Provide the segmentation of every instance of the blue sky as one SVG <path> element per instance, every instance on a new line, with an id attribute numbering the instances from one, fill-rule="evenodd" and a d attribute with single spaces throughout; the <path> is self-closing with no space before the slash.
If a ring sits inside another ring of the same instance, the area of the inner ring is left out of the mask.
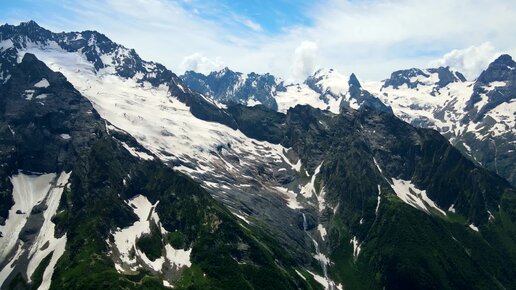
<path id="1" fill-rule="evenodd" d="M 496 0 L 440 0 L 428 1 L 406 0 L 275 0 L 239 0 L 93 0 L 83 1 L 61 0 L 0 0 L 0 21 L 14 24 L 32 19 L 52 31 L 98 30 L 117 42 L 136 50 L 143 58 L 163 63 L 179 74 L 188 69 L 206 72 L 227 66 L 238 71 L 270 72 L 287 79 L 300 80 L 319 68 L 333 68 L 344 73 L 356 72 L 360 79 L 375 80 L 386 78 L 392 71 L 403 68 L 448 65 L 465 73 L 467 77 L 474 78 L 490 61 L 501 53 L 516 53 L 516 1 Z"/>
<path id="2" fill-rule="evenodd" d="M 312 20 L 307 14 L 311 7 L 316 6 L 319 0 L 308 1 L 306 0 L 241 0 L 237 1 L 225 0 L 189 0 L 177 1 L 170 0 L 162 2 L 176 3 L 184 10 L 203 18 L 219 23 L 223 23 L 230 21 L 239 23 L 243 32 L 248 29 L 254 30 L 269 34 L 277 34 L 282 32 L 285 28 L 293 26 L 308 26 L 312 24 Z M 24 21 L 28 18 L 32 19 L 38 22 L 52 22 L 47 18 L 62 17 L 66 18 L 70 11 L 69 7 L 73 6 L 73 2 L 68 1 L 50 0 L 18 0 L 14 1 L 10 0 L 0 0 L 1 6 L 0 15 L 0 19 L 11 22 Z M 71 14 L 69 18 L 74 18 Z"/>

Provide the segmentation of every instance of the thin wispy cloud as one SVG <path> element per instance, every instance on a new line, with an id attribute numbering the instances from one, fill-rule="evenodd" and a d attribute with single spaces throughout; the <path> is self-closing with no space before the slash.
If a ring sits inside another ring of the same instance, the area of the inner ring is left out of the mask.
<path id="1" fill-rule="evenodd" d="M 42 0 L 36 5 L 52 7 L 35 14 L 30 8 L 14 5 L 0 13 L 5 22 L 33 19 L 54 30 L 97 30 L 125 46 L 136 49 L 144 58 L 161 62 L 179 74 L 188 69 L 205 70 L 225 66 L 245 72 L 269 72 L 286 78 L 300 79 L 308 72 L 320 67 L 334 68 L 345 73 L 355 72 L 363 79 L 384 79 L 394 70 L 410 67 L 425 67 L 430 64 L 449 65 L 464 72 L 470 78 L 474 78 L 482 69 L 483 64 L 491 60 L 494 54 L 506 52 L 516 52 L 516 39 L 510 36 L 516 35 L 516 2 L 501 0 L 444 0 L 426 1 L 404 0 L 397 1 L 379 0 L 353 1 L 332 0 L 311 2 L 283 0 L 264 3 L 262 8 L 258 1 L 233 2 L 229 1 L 193 0 L 186 1 L 150 0 L 127 1 L 119 0 L 66 1 Z M 316 49 L 311 52 L 300 52 L 303 43 L 316 44 Z M 485 47 L 485 43 L 490 43 L 492 53 Z M 479 53 L 475 53 L 470 47 L 479 47 Z"/>

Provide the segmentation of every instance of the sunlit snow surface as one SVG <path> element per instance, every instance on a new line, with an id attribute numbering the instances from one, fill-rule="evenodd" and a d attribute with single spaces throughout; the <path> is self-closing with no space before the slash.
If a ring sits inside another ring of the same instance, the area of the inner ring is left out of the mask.
<path id="1" fill-rule="evenodd" d="M 61 173 L 58 177 L 55 173 L 40 175 L 28 175 L 20 173 L 10 178 L 13 185 L 13 198 L 15 203 L 11 209 L 5 226 L 0 226 L 0 231 L 4 234 L 0 241 L 0 263 L 3 263 L 6 258 L 10 258 L 9 263 L 0 271 L 0 286 L 13 270 L 19 257 L 23 255 L 27 255 L 28 264 L 26 274 L 30 281 L 32 275 L 43 259 L 51 253 L 53 253 L 50 261 L 43 274 L 42 282 L 38 289 L 46 290 L 50 288 L 51 279 L 55 265 L 64 252 L 67 238 L 66 234 L 59 238 L 55 238 L 55 224 L 50 220 L 57 212 L 62 193 L 69 179 L 70 173 Z M 26 223 L 33 207 L 39 204 L 45 204 L 46 208 L 43 212 L 44 221 L 32 244 L 26 249 L 22 248 L 23 242 L 18 239 L 20 232 Z M 16 248 L 14 256 L 9 254 Z"/>
<path id="2" fill-rule="evenodd" d="M 285 112 L 290 108 L 294 107 L 297 105 L 307 105 L 324 110 L 328 110 L 334 113 L 338 114 L 340 110 L 340 104 L 347 93 L 349 89 L 348 82 L 349 76 L 341 74 L 333 70 L 320 70 L 315 73 L 313 77 L 318 79 L 316 85 L 323 94 L 327 93 L 328 99 L 327 103 L 321 98 L 321 94 L 315 91 L 306 84 L 297 84 L 287 85 L 284 92 L 277 92 L 275 98 L 278 105 L 278 111 Z"/>
<path id="3" fill-rule="evenodd" d="M 198 178 L 207 187 L 217 187 L 221 194 L 230 189 L 235 190 L 250 183 L 255 184 L 261 181 L 248 173 L 249 166 L 258 162 L 262 164 L 281 164 L 290 169 L 297 169 L 298 164 L 291 164 L 285 154 L 287 149 L 282 146 L 250 139 L 241 132 L 220 124 L 201 120 L 193 116 L 186 105 L 170 94 L 167 86 L 154 87 L 147 83 L 140 83 L 137 76 L 133 79 L 124 79 L 114 74 L 114 68 L 110 66 L 96 73 L 92 64 L 79 52 L 67 52 L 51 41 L 47 46 L 28 43 L 27 48 L 19 53 L 20 60 L 26 52 L 33 53 L 53 70 L 63 73 L 72 84 L 85 96 L 89 99 L 101 116 L 117 128 L 124 130 L 136 138 L 138 142 L 162 160 L 174 162 L 180 161 L 183 165 L 175 168 L 193 177 L 200 175 L 216 178 L 213 182 L 204 178 Z M 299 208 L 296 194 L 272 184 L 265 182 L 261 184 L 263 189 L 281 196 L 285 199 L 285 204 L 293 208 Z M 145 159 L 152 159 L 148 155 L 126 146 L 132 154 Z M 239 183 L 225 182 L 222 176 L 239 179 Z M 109 64 L 112 60 L 107 56 L 103 56 L 103 62 Z M 239 156 L 237 161 L 229 156 Z"/>
<path id="4" fill-rule="evenodd" d="M 35 84 L 34 83 L 34 87 L 41 88 L 46 88 L 50 85 L 48 81 L 49 80 L 43 79 L 41 80 Z"/>
<path id="5" fill-rule="evenodd" d="M 438 90 L 434 89 L 438 79 L 437 73 L 429 73 L 429 79 L 419 75 L 420 84 L 416 89 L 408 88 L 406 84 L 396 89 L 392 87 L 382 87 L 383 82 L 367 82 L 363 84 L 364 88 L 375 95 L 385 104 L 391 106 L 395 115 L 410 123 L 421 120 L 428 120 L 431 127 L 436 129 L 442 133 L 448 133 L 455 137 L 468 132 L 473 132 L 480 141 L 487 136 L 479 133 L 483 126 L 479 123 L 470 122 L 465 124 L 460 122 L 465 116 L 467 112 L 464 110 L 473 93 L 474 81 L 454 82 Z M 516 110 L 516 99 L 509 102 L 505 102 L 488 111 L 486 115 L 494 119 L 497 125 L 487 133 L 497 136 L 509 132 L 516 134 L 516 118 L 513 114 Z M 503 82 L 493 82 L 483 88 L 488 91 L 507 84 Z M 483 107 L 487 102 L 486 94 L 481 94 L 481 100 L 475 104 L 477 110 Z"/>
<path id="6" fill-rule="evenodd" d="M 8 253 L 13 249 L 18 240 L 18 236 L 24 225 L 33 207 L 37 204 L 42 202 L 47 194 L 51 187 L 51 181 L 55 178 L 55 174 L 48 174 L 36 176 L 28 175 L 21 173 L 12 177 L 11 181 L 13 185 L 13 194 L 14 204 L 9 212 L 9 216 L 4 226 L 0 226 L 0 230 L 4 236 L 0 240 L 0 261 L 3 261 Z"/>
<path id="7" fill-rule="evenodd" d="M 167 235 L 167 231 L 161 226 L 158 214 L 156 213 L 155 208 L 158 203 L 152 204 L 144 195 L 138 195 L 127 201 L 127 203 L 138 217 L 138 221 L 134 222 L 131 226 L 118 230 L 113 233 L 114 243 L 110 243 L 108 239 L 106 242 L 111 246 L 112 253 L 117 253 L 115 264 L 116 269 L 120 272 L 127 272 L 136 271 L 142 267 L 153 271 L 162 273 L 165 266 L 176 269 L 191 266 L 190 256 L 191 254 L 191 248 L 187 250 L 181 249 L 175 249 L 169 244 L 165 245 L 165 254 L 153 261 L 148 258 L 136 245 L 137 241 L 142 235 L 151 233 L 151 223 L 155 224 L 163 235 Z"/>
<path id="8" fill-rule="evenodd" d="M 392 187 L 398 197 L 406 203 L 414 207 L 424 211 L 431 214 L 431 208 L 439 212 L 444 215 L 447 214 L 435 204 L 427 195 L 425 190 L 420 190 L 410 181 L 392 178 Z"/>

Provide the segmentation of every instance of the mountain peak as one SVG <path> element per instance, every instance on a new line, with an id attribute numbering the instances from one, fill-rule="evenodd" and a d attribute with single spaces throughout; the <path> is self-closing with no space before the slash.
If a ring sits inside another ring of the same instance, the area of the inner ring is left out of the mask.
<path id="1" fill-rule="evenodd" d="M 32 27 L 36 27 L 41 28 L 41 26 L 40 26 L 33 20 L 28 20 L 30 21 L 22 22 L 21 22 L 19 26 Z"/>
<path id="2" fill-rule="evenodd" d="M 436 68 L 423 69 L 413 68 L 403 70 L 399 70 L 392 73 L 390 78 L 384 81 L 383 87 L 387 87 L 392 86 L 395 90 L 404 85 L 411 89 L 416 89 L 419 85 L 428 86 L 432 86 L 438 88 L 444 87 L 453 82 L 462 82 L 466 81 L 465 77 L 459 72 L 451 71 L 449 67 L 440 67 Z"/>
<path id="3" fill-rule="evenodd" d="M 482 84 L 487 84 L 496 81 L 513 81 L 516 77 L 515 71 L 516 67 L 516 63 L 509 54 L 502 54 L 488 66 L 488 68 L 484 71 L 481 74 L 478 78 L 477 81 Z"/>
<path id="4" fill-rule="evenodd" d="M 498 64 L 502 64 L 511 66 L 515 64 L 515 63 L 511 56 L 507 54 L 502 54 L 494 61 L 493 62 L 493 63 Z"/>
<path id="5" fill-rule="evenodd" d="M 361 86 L 361 85 L 359 81 L 354 73 L 353 72 L 350 76 L 348 83 L 350 87 L 356 87 L 360 88 Z"/>

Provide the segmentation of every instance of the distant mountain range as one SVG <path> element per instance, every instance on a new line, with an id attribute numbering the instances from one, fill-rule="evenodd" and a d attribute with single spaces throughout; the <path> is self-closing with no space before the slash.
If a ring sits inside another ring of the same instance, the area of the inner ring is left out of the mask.
<path id="1" fill-rule="evenodd" d="M 512 184 L 516 185 L 516 116 L 516 70 L 516 64 L 509 55 L 503 55 L 496 59 L 475 81 L 467 81 L 460 72 L 452 71 L 447 67 L 432 68 L 423 70 L 415 68 L 393 72 L 389 78 L 380 82 L 367 82 L 362 86 L 354 74 L 346 76 L 332 70 L 320 70 L 300 84 L 285 84 L 284 81 L 268 74 L 263 76 L 252 73 L 246 77 L 241 73 L 234 72 L 226 68 L 218 72 L 213 72 L 206 76 L 192 72 L 187 72 L 180 77 L 188 86 L 224 104 L 236 103 L 249 106 L 261 104 L 271 109 L 283 112 L 301 103 L 336 113 L 351 109 L 357 109 L 364 105 L 383 111 L 392 112 L 401 119 L 417 127 L 436 129 L 461 151 L 476 162 L 509 180 Z"/>
<path id="2" fill-rule="evenodd" d="M 162 65 L 140 59 L 137 53 L 94 31 L 53 33 L 32 22 L 0 27 L 0 289 L 300 289 L 516 289 L 516 190 L 514 186 L 514 61 L 505 54 L 492 63 L 476 81 L 466 81 L 462 75 L 447 68 L 399 71 L 383 82 L 360 82 L 353 73 L 346 77 L 333 70 L 320 70 L 301 84 L 288 84 L 272 75 L 244 74 L 225 69 L 205 76 L 191 71 L 180 77 Z"/>

